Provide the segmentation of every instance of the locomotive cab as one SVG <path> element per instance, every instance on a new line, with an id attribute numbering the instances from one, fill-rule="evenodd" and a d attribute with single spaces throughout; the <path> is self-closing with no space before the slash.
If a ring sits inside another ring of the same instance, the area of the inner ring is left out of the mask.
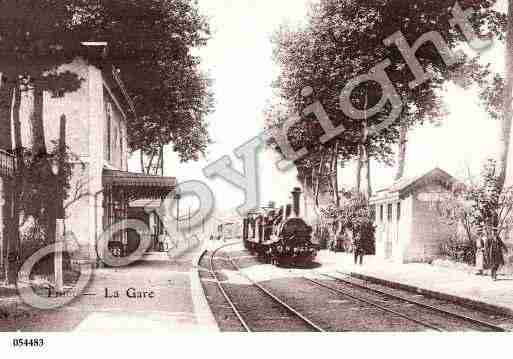
<path id="1" fill-rule="evenodd" d="M 300 216 L 300 200 L 301 190 L 295 187 L 292 193 L 293 203 L 282 207 L 280 210 L 274 210 L 274 206 L 255 212 L 249 213 L 244 222 L 243 238 L 245 247 L 252 253 L 257 253 L 259 257 L 264 259 L 273 263 L 281 263 L 296 264 L 308 262 L 313 260 L 317 253 L 317 247 L 312 241 L 312 235 L 313 229 Z"/>

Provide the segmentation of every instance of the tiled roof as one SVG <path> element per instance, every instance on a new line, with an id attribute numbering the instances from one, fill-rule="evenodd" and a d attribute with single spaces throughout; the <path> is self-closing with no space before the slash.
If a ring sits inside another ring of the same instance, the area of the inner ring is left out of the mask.
<path id="1" fill-rule="evenodd" d="M 458 181 L 452 176 L 445 171 L 439 168 L 436 168 L 424 174 L 409 178 L 403 178 L 393 183 L 390 187 L 382 189 L 376 192 L 376 197 L 399 192 L 400 196 L 407 194 L 413 189 L 422 184 L 426 182 L 436 181 L 441 182 L 447 186 L 450 186 Z"/>

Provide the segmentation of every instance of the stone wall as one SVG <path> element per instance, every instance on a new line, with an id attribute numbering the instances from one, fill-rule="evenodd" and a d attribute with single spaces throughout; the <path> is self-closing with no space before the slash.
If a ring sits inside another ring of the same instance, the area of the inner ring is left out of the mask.
<path id="1" fill-rule="evenodd" d="M 411 243 L 408 252 L 408 257 L 412 258 L 416 258 L 416 261 L 430 261 L 439 256 L 441 244 L 453 234 L 456 229 L 440 221 L 439 213 L 436 210 L 429 202 L 425 202 L 415 199 L 413 202 L 413 219 L 412 226 L 413 230 L 412 237 L 414 239 Z"/>

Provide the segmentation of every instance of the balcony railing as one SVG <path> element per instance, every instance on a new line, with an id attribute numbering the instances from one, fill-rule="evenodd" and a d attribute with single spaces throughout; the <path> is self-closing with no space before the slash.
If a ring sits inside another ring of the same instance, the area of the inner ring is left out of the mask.
<path id="1" fill-rule="evenodd" d="M 12 176 L 14 172 L 15 164 L 15 160 L 14 156 L 3 150 L 0 150 L 0 176 Z"/>

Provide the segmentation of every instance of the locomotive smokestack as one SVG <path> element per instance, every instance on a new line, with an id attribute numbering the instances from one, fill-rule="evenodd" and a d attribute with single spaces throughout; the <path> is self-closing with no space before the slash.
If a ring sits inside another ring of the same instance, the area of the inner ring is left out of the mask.
<path id="1" fill-rule="evenodd" d="M 295 187 L 293 191 L 292 190 L 293 206 L 293 212 L 296 217 L 299 217 L 300 215 L 300 202 L 301 190 L 299 187 Z"/>

